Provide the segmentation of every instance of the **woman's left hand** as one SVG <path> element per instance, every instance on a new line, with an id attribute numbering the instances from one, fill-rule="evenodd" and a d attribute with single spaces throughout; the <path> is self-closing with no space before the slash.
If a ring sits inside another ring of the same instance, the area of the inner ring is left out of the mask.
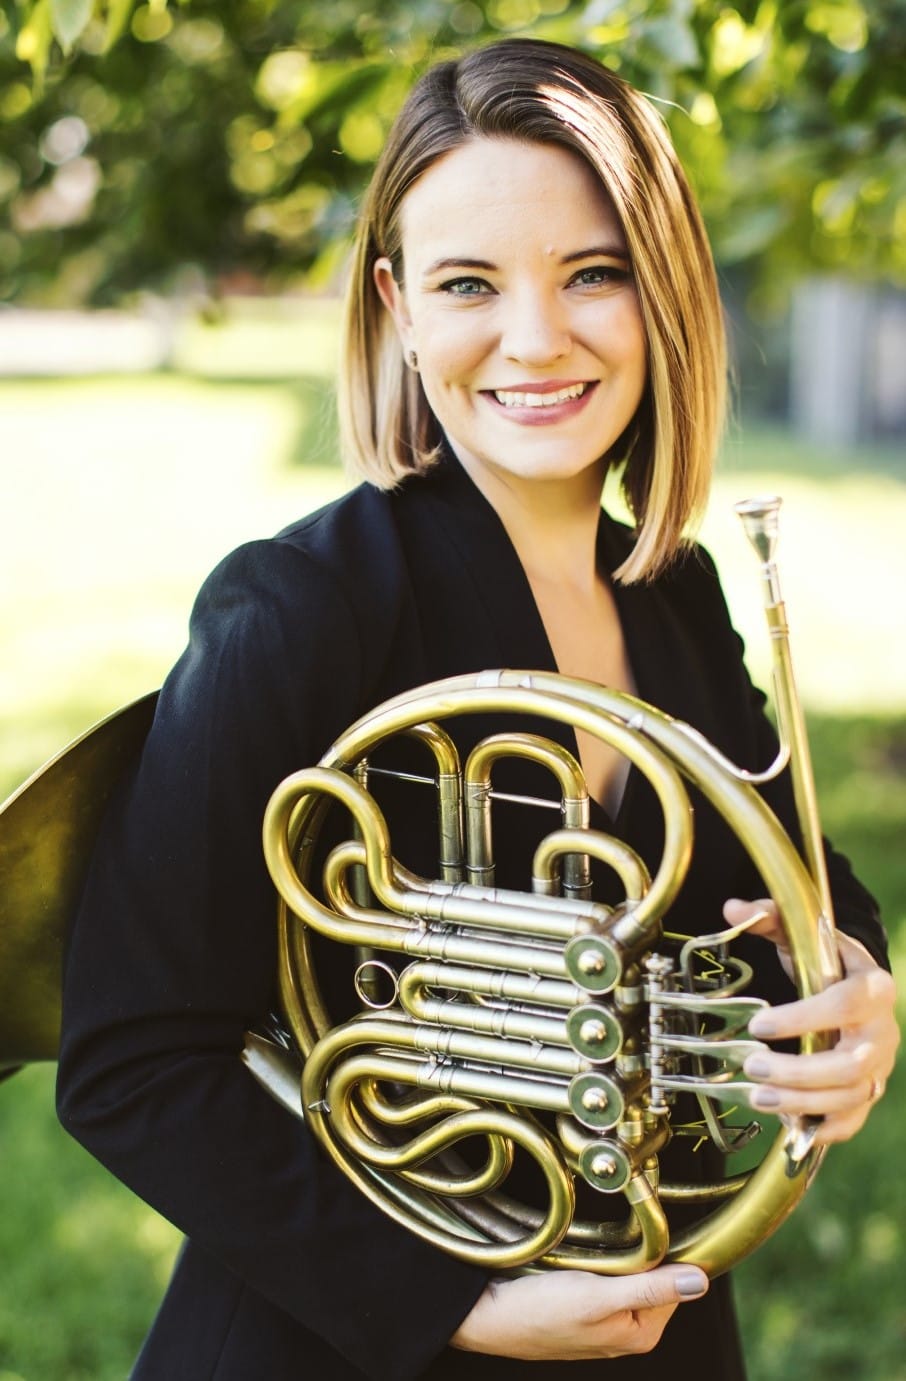
<path id="1" fill-rule="evenodd" d="M 762 1086 L 752 1097 L 752 1107 L 777 1115 L 811 1116 L 823 1118 L 814 1140 L 821 1144 L 846 1141 L 862 1128 L 873 1105 L 881 1098 L 893 1067 L 900 1036 L 894 1013 L 895 985 L 892 976 L 881 968 L 859 942 L 839 932 L 836 939 L 845 975 L 818 994 L 759 1012 L 748 1025 L 751 1037 L 767 1040 L 794 1038 L 818 1030 L 838 1033 L 836 1043 L 826 1051 L 794 1055 L 768 1050 L 750 1055 L 743 1068 L 746 1076 Z M 775 906 L 771 901 L 747 902 L 732 900 L 725 903 L 724 916 L 729 925 L 738 925 L 758 910 L 768 913 L 748 931 L 775 942 L 783 965 L 790 974 L 788 943 Z"/>

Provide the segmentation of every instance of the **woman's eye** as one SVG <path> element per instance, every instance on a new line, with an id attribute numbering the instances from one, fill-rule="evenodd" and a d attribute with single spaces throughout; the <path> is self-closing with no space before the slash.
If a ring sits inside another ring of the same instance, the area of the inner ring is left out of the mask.
<path id="1" fill-rule="evenodd" d="M 489 284 L 477 277 L 463 277 L 446 281 L 439 286 L 441 291 L 455 297 L 478 297 L 491 291 Z"/>
<path id="2" fill-rule="evenodd" d="M 631 275 L 629 270 L 615 265 L 597 265 L 583 269 L 572 278 L 571 282 L 581 287 L 586 286 L 615 285 L 624 283 L 630 280 Z"/>

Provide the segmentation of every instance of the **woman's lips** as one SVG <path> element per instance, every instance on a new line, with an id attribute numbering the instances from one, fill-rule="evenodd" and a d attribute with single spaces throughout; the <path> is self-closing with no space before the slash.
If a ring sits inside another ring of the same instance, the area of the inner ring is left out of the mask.
<path id="1" fill-rule="evenodd" d="M 521 424 L 543 425 L 565 420 L 582 410 L 596 386 L 596 381 L 576 381 L 565 383 L 555 381 L 504 389 L 486 390 L 482 394 L 498 412 Z"/>

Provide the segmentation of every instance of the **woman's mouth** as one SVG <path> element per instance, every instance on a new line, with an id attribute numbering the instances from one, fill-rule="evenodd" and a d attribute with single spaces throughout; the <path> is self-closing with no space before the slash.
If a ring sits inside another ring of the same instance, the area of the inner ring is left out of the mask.
<path id="1" fill-rule="evenodd" d="M 523 424 L 539 425 L 566 420 L 584 408 L 598 381 L 575 381 L 558 385 L 525 385 L 517 388 L 488 390 L 483 393 L 494 408 L 510 420 Z"/>
<path id="2" fill-rule="evenodd" d="M 551 407 L 582 396 L 590 385 L 584 382 L 564 386 L 553 391 L 507 390 L 493 390 L 494 396 L 498 403 L 506 407 Z"/>

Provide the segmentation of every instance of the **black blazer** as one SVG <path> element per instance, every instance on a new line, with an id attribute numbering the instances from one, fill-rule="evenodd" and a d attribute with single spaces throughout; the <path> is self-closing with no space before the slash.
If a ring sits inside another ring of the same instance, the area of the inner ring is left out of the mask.
<path id="1" fill-rule="evenodd" d="M 722 1281 L 700 1302 L 680 1307 L 653 1357 L 596 1363 L 524 1364 L 463 1354 L 444 1345 L 483 1289 L 487 1275 L 421 1242 L 370 1205 L 317 1150 L 304 1126 L 267 1097 L 238 1060 L 245 1030 L 274 1006 L 275 957 L 274 894 L 261 857 L 260 824 L 269 793 L 288 772 L 317 761 L 334 738 L 360 714 L 391 694 L 441 676 L 501 666 L 555 669 L 554 658 L 524 573 L 497 515 L 449 457 L 430 477 L 411 480 L 391 496 L 365 486 L 269 540 L 250 543 L 229 556 L 205 583 L 193 613 L 188 648 L 166 682 L 139 766 L 107 817 L 66 958 L 59 1108 L 64 1125 L 131 1188 L 186 1233 L 188 1241 L 134 1376 L 142 1381 L 338 1381 L 457 1377 L 646 1377 L 701 1360 L 701 1339 L 708 1338 L 710 1377 L 742 1376 L 731 1307 Z M 767 760 L 774 738 L 744 669 L 713 566 L 698 550 L 651 586 L 615 588 L 639 695 L 696 726 L 734 759 L 754 766 Z M 670 921 L 693 930 L 717 928 L 724 898 L 759 895 L 758 884 L 739 844 L 712 810 L 698 803 L 696 860 Z M 831 867 L 840 923 L 880 957 L 884 942 L 872 900 L 833 853 Z M 631 773 L 618 820 L 618 831 L 646 857 L 656 858 L 660 825 L 648 785 Z M 630 549 L 628 532 L 602 514 L 599 537 L 602 568 L 613 570 Z M 504 817 L 495 834 L 505 859 L 524 825 Z M 771 791 L 776 810 L 794 824 L 787 783 Z M 777 965 L 767 956 L 765 991 L 780 993 Z"/>

